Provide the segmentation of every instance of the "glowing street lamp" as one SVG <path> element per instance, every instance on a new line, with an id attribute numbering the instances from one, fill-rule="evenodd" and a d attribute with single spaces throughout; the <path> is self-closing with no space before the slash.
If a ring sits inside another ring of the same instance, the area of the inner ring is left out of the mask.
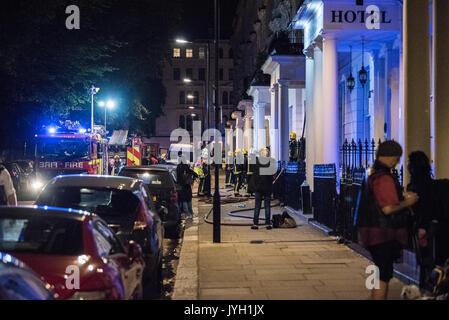
<path id="1" fill-rule="evenodd" d="M 184 44 L 193 43 L 188 41 L 186 41 L 188 40 L 177 38 L 179 39 L 174 40 L 176 41 L 176 43 Z"/>
<path id="2" fill-rule="evenodd" d="M 104 119 L 105 127 L 105 132 L 107 132 L 106 127 L 107 129 L 107 109 L 109 109 L 111 110 L 115 108 L 115 102 L 112 100 L 108 100 L 107 102 L 101 101 L 97 104 L 101 107 L 104 107 L 104 113 L 105 121 Z"/>
<path id="3" fill-rule="evenodd" d="M 91 131 L 93 134 L 94 124 L 94 104 L 93 99 L 95 94 L 97 94 L 99 92 L 100 88 L 95 88 L 97 87 L 93 86 L 90 88 L 91 98 Z"/>
<path id="4" fill-rule="evenodd" d="M 184 78 L 184 82 L 187 83 L 191 83 L 192 81 L 192 80 L 188 78 Z"/>

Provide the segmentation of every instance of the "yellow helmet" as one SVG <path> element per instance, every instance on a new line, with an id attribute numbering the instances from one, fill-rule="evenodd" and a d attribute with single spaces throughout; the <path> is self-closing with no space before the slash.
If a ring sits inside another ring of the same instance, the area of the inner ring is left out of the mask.
<path id="1" fill-rule="evenodd" d="M 248 153 L 246 149 L 243 149 L 243 154 L 247 155 L 246 154 Z"/>
<path id="2" fill-rule="evenodd" d="M 294 132 L 293 131 L 290 135 L 290 139 L 292 139 L 296 140 L 296 133 Z"/>
<path id="3" fill-rule="evenodd" d="M 114 159 L 120 159 L 120 158 L 117 154 L 116 156 L 115 154 Z"/>
<path id="4" fill-rule="evenodd" d="M 230 150 L 228 153 L 228 156 L 232 156 L 233 154 L 232 150 L 231 152 Z"/>
<path id="5" fill-rule="evenodd" d="M 236 149 L 235 152 L 235 154 L 237 154 L 241 152 L 241 150 L 240 149 Z"/>

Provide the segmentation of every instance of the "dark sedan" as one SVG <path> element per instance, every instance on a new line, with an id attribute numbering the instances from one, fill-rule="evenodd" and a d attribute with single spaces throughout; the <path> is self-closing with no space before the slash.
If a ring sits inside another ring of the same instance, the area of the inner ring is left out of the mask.
<path id="1" fill-rule="evenodd" d="M 45 187 L 37 199 L 36 204 L 77 209 L 96 213 L 107 222 L 109 227 L 113 229 L 123 242 L 134 240 L 142 247 L 146 268 L 144 274 L 144 285 L 151 290 L 150 298 L 158 298 L 162 288 L 162 263 L 164 230 L 161 219 L 155 208 L 147 186 L 140 180 L 122 177 L 91 175 L 67 175 L 53 178 Z"/>
<path id="2" fill-rule="evenodd" d="M 153 165 L 149 166 L 129 166 L 125 167 L 120 171 L 119 176 L 124 176 L 143 180 L 148 187 L 155 203 L 159 210 L 162 208 L 167 208 L 167 214 L 162 216 L 164 223 L 165 232 L 167 237 L 172 238 L 179 238 L 181 231 L 181 218 L 180 211 L 178 207 L 178 195 L 174 172 L 161 165 Z"/>

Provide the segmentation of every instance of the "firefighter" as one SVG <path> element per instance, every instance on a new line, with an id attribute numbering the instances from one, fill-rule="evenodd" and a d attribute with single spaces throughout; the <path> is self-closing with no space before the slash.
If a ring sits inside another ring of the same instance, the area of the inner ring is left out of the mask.
<path id="1" fill-rule="evenodd" d="M 299 149 L 298 142 L 296 139 L 296 133 L 292 132 L 290 135 L 289 146 L 289 161 L 292 162 L 297 162 L 298 160 L 298 155 Z"/>
<path id="2" fill-rule="evenodd" d="M 122 166 L 121 160 L 119 156 L 120 155 L 115 155 L 114 158 L 114 163 L 112 171 L 112 175 L 118 175 L 118 173 L 120 169 Z"/>
<path id="3" fill-rule="evenodd" d="M 201 157 L 195 165 L 194 172 L 196 173 L 200 180 L 199 179 L 198 190 L 198 196 L 203 196 L 205 195 L 204 191 L 205 187 L 205 175 L 204 168 L 205 170 L 204 163 L 204 159 Z"/>
<path id="4" fill-rule="evenodd" d="M 237 148 L 235 152 L 234 167 L 234 178 L 235 176 L 234 185 L 234 196 L 240 196 L 239 191 L 242 186 L 243 182 L 243 178 L 242 174 L 244 167 L 243 161 L 244 162 L 242 150 L 238 149 Z"/>
<path id="5" fill-rule="evenodd" d="M 243 187 L 247 190 L 246 191 L 248 190 L 248 176 L 247 174 L 249 161 L 248 160 L 248 151 L 245 149 L 242 150 L 243 156 L 243 160 L 244 160 L 241 172 L 242 178 Z M 249 196 L 248 193 L 249 192 L 246 192 L 245 196 Z"/>
<path id="6" fill-rule="evenodd" d="M 233 152 L 229 150 L 227 158 L 225 162 L 226 172 L 226 179 L 225 183 L 226 187 L 232 187 L 233 179 Z"/>
<path id="7" fill-rule="evenodd" d="M 247 171 L 246 175 L 247 177 L 247 196 L 253 196 L 254 194 L 254 186 L 253 175 L 255 171 L 256 161 L 256 157 L 254 153 L 255 152 L 250 152 L 249 157 L 248 155 L 247 167 L 246 165 Z"/>

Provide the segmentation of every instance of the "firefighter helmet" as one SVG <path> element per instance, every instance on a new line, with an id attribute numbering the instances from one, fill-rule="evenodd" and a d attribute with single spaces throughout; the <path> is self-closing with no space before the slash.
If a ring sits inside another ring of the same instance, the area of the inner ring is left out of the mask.
<path id="1" fill-rule="evenodd" d="M 233 154 L 232 150 L 231 152 L 230 150 L 228 153 L 228 156 L 232 156 Z"/>
<path id="2" fill-rule="evenodd" d="M 116 156 L 115 154 L 114 159 L 120 159 L 120 158 L 117 154 Z"/>
<path id="3" fill-rule="evenodd" d="M 290 139 L 292 140 L 296 140 L 296 134 L 297 133 L 293 132 L 291 133 L 290 134 Z"/>
<path id="4" fill-rule="evenodd" d="M 236 155 L 241 152 L 241 149 L 236 149 L 235 152 Z"/>

